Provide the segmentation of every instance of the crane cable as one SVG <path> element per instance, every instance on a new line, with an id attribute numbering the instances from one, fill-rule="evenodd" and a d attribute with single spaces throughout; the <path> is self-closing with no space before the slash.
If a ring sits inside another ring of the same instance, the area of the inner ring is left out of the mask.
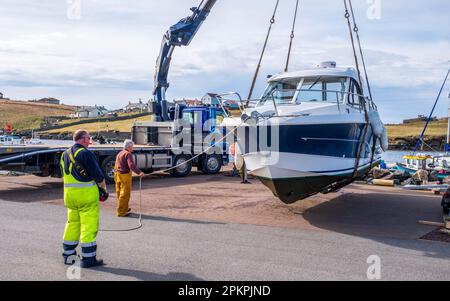
<path id="1" fill-rule="evenodd" d="M 258 64 L 253 78 L 248 97 L 249 101 L 252 97 L 256 82 L 261 66 L 262 60 L 264 56 L 265 52 L 273 25 L 275 22 L 275 17 L 278 9 L 279 3 L 280 0 L 277 0 L 274 10 L 273 14 L 270 20 L 270 24 L 266 37 L 263 47 Z"/>
<path id="2" fill-rule="evenodd" d="M 356 49 L 355 42 L 353 34 L 351 21 L 350 18 L 351 17 L 347 4 L 347 0 L 342 0 L 344 1 L 345 11 L 345 17 L 347 20 L 349 30 L 351 41 L 353 51 L 355 62 L 356 67 L 358 75 L 359 82 L 361 87 L 361 90 L 363 90 L 362 80 L 360 71 L 359 62 Z"/>
<path id="3" fill-rule="evenodd" d="M 373 100 L 371 88 L 367 70 L 365 62 L 365 60 L 361 44 L 361 42 L 359 34 L 359 29 L 357 25 L 355 15 L 353 9 L 352 0 L 349 0 L 350 9 L 354 25 L 353 29 L 356 34 L 359 49 L 362 63 L 365 74 L 366 81 L 369 94 L 371 100 Z"/>
<path id="4" fill-rule="evenodd" d="M 298 10 L 299 4 L 299 0 L 296 1 L 296 5 L 295 12 L 293 22 L 292 29 L 290 37 L 290 41 L 287 58 L 286 65 L 284 71 L 284 72 L 288 72 L 290 60 L 291 50 L 292 50 L 293 40 L 295 37 L 295 29 L 297 17 Z"/>

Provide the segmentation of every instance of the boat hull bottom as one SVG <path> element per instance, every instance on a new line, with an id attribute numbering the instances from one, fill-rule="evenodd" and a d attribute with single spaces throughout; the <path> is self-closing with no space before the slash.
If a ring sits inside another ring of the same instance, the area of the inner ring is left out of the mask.
<path id="1" fill-rule="evenodd" d="M 258 177 L 261 182 L 272 191 L 274 195 L 286 204 L 292 204 L 312 196 L 319 193 L 325 193 L 332 192 L 334 187 L 337 190 L 349 184 L 367 173 L 372 168 L 366 167 L 366 168 L 359 170 L 355 178 L 352 173 L 340 175 L 321 175 L 297 178 L 289 178 L 273 179 Z M 378 163 L 371 166 L 374 167 L 378 165 Z"/>

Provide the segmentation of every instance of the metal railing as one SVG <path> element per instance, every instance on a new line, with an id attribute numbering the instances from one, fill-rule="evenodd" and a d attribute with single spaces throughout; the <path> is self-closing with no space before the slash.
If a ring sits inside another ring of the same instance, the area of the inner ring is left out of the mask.
<path id="1" fill-rule="evenodd" d="M 296 92 L 308 92 L 331 93 L 336 95 L 336 100 L 333 101 L 329 100 L 315 100 L 318 102 L 323 102 L 336 103 L 338 107 L 339 112 L 341 112 L 341 105 L 346 104 L 357 109 L 361 112 L 377 111 L 377 107 L 373 101 L 369 97 L 356 93 L 344 91 L 328 90 L 295 89 Z M 218 95 L 219 104 L 222 109 L 226 112 L 223 101 L 230 100 L 223 97 L 234 95 L 238 97 L 239 101 L 239 109 L 242 114 L 246 108 L 256 107 L 267 102 L 268 100 L 272 102 L 275 110 L 275 117 L 292 117 L 291 115 L 287 116 L 282 116 L 279 114 L 278 105 L 299 103 L 298 101 L 293 99 L 289 102 L 277 103 L 275 95 L 280 90 L 274 90 L 264 98 L 260 99 L 256 99 L 244 100 L 238 92 L 230 92 Z M 305 114 L 298 114 L 298 116 L 305 116 Z M 303 101 L 307 103 L 311 101 Z"/>

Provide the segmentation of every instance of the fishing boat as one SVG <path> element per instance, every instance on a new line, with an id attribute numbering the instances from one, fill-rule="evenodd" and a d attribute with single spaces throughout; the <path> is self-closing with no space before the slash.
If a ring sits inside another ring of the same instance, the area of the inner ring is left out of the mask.
<path id="1" fill-rule="evenodd" d="M 415 155 L 408 155 L 404 156 L 404 163 L 397 163 L 395 169 L 405 172 L 411 176 L 415 174 L 420 170 L 425 170 L 430 173 L 433 173 L 436 178 L 441 181 L 445 179 L 450 176 L 450 165 L 449 167 L 450 158 L 446 155 L 433 156 L 425 154 L 417 154 Z"/>
<path id="2" fill-rule="evenodd" d="M 425 170 L 429 169 L 429 164 L 430 166 L 433 162 L 433 157 L 429 155 L 425 154 L 419 154 L 415 155 L 407 155 L 403 157 L 404 161 L 404 163 L 397 163 L 396 169 L 407 173 L 412 176 L 413 175 L 418 171 L 422 169 Z"/>
<path id="3" fill-rule="evenodd" d="M 267 88 L 262 97 L 253 107 L 249 106 L 241 116 L 245 135 L 238 135 L 239 152 L 242 156 L 250 174 L 258 178 L 284 203 L 293 203 L 318 193 L 325 193 L 338 190 L 363 175 L 380 162 L 382 153 L 388 146 L 386 130 L 379 116 L 376 105 L 370 98 L 363 95 L 356 70 L 352 68 L 337 68 L 336 62 L 325 62 L 313 69 L 281 73 L 269 79 Z"/>

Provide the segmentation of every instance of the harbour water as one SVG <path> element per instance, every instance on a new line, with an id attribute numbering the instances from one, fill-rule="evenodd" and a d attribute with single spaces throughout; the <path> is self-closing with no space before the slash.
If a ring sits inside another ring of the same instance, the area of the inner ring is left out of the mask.
<path id="1" fill-rule="evenodd" d="M 385 162 L 389 164 L 391 164 L 404 161 L 403 157 L 412 153 L 412 151 L 388 151 L 384 153 L 382 157 Z M 425 153 L 428 155 L 435 156 L 441 155 L 443 153 L 433 152 L 422 152 Z"/>

